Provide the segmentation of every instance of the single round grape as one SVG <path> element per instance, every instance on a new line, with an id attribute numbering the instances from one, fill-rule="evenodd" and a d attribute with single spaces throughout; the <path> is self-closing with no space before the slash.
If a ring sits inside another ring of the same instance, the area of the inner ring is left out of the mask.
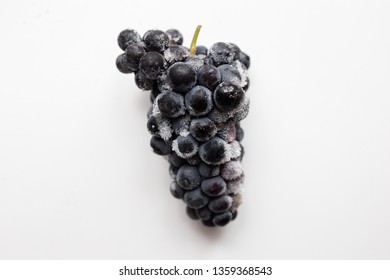
<path id="1" fill-rule="evenodd" d="M 206 206 L 209 201 L 209 200 L 208 196 L 203 193 L 199 187 L 185 193 L 183 200 L 189 207 L 196 209 L 202 208 L 202 207 Z"/>
<path id="2" fill-rule="evenodd" d="M 196 46 L 196 55 L 207 55 L 208 51 L 207 47 L 199 45 L 200 46 Z"/>
<path id="3" fill-rule="evenodd" d="M 195 116 L 200 116 L 205 115 L 210 112 L 213 106 L 212 96 L 212 92 L 207 88 L 203 86 L 194 86 L 185 96 L 185 101 L 186 107 L 190 115 Z"/>
<path id="4" fill-rule="evenodd" d="M 186 212 L 189 217 L 194 220 L 198 220 L 199 218 L 195 209 L 188 206 L 186 208 Z"/>
<path id="5" fill-rule="evenodd" d="M 140 69 L 145 75 L 148 79 L 155 80 L 159 78 L 162 75 L 166 68 L 167 64 L 165 60 L 162 55 L 156 52 L 148 52 L 140 59 L 139 66 Z"/>
<path id="6" fill-rule="evenodd" d="M 217 87 L 214 92 L 214 100 L 217 107 L 221 110 L 227 112 L 232 111 L 240 106 L 244 99 L 244 92 L 242 88 L 236 83 L 230 82 L 224 82 L 217 86 Z"/>
<path id="7" fill-rule="evenodd" d="M 177 62 L 168 68 L 167 75 L 168 80 L 173 90 L 182 93 L 184 93 L 190 90 L 196 83 L 196 73 L 194 69 L 189 65 L 186 63 L 181 62 Z"/>
<path id="8" fill-rule="evenodd" d="M 226 183 L 224 179 L 220 176 L 219 176 L 208 179 L 204 180 L 203 180 L 201 184 L 201 188 L 204 193 L 210 196 L 214 197 L 218 196 L 222 194 L 226 191 Z"/>
<path id="9" fill-rule="evenodd" d="M 223 195 L 214 199 L 209 202 L 208 207 L 212 212 L 217 213 L 221 213 L 227 211 L 232 205 L 233 200 L 231 196 L 227 195 Z"/>
<path id="10" fill-rule="evenodd" d="M 167 117 L 174 118 L 184 114 L 185 113 L 184 100 L 183 96 L 177 93 L 169 91 L 165 91 L 160 94 L 156 100 L 159 109 L 162 115 Z"/>
<path id="11" fill-rule="evenodd" d="M 154 51 L 162 53 L 168 46 L 169 42 L 169 38 L 167 34 L 165 32 L 155 29 L 157 30 L 150 30 L 145 33 L 143 37 L 143 40 L 147 49 L 150 51 Z"/>
<path id="12" fill-rule="evenodd" d="M 206 163 L 211 164 L 219 164 L 226 158 L 227 148 L 227 143 L 221 139 L 217 137 L 215 137 L 208 141 L 199 147 L 199 155 L 202 160 Z"/>
<path id="13" fill-rule="evenodd" d="M 201 141 L 206 141 L 210 139 L 216 135 L 217 131 L 216 125 L 209 118 L 203 117 L 205 118 L 194 119 L 191 121 L 190 128 L 190 132 L 191 134 L 196 140 Z"/>
<path id="14" fill-rule="evenodd" d="M 226 180 L 233 180 L 237 179 L 242 176 L 243 172 L 242 166 L 240 162 L 241 161 L 233 160 L 222 165 L 221 172 L 221 176 Z"/>
<path id="15" fill-rule="evenodd" d="M 157 136 L 153 136 L 150 141 L 150 144 L 153 149 L 154 152 L 159 155 L 166 155 L 170 154 L 171 150 L 171 146 L 168 144 L 161 138 Z"/>
<path id="16" fill-rule="evenodd" d="M 220 226 L 224 226 L 228 224 L 232 219 L 233 217 L 231 212 L 225 212 L 214 216 L 213 220 L 212 220 L 215 225 Z"/>
<path id="17" fill-rule="evenodd" d="M 167 36 L 168 34 L 169 40 L 169 44 L 172 45 L 182 45 L 183 41 L 183 36 L 180 31 L 179 31 L 176 29 L 170 29 L 166 31 Z"/>
<path id="18" fill-rule="evenodd" d="M 135 82 L 138 87 L 143 90 L 151 90 L 155 83 L 155 81 L 153 80 L 148 79 L 142 72 L 143 71 L 137 71 L 135 75 Z"/>
<path id="19" fill-rule="evenodd" d="M 224 64 L 229 64 L 233 62 L 235 53 L 233 47 L 227 43 L 219 42 L 212 45 L 209 50 L 209 54 L 213 60 L 214 64 L 217 66 Z"/>
<path id="20" fill-rule="evenodd" d="M 180 155 L 184 155 L 186 159 L 196 154 L 198 150 L 198 144 L 196 140 L 191 136 L 190 135 L 186 136 L 181 136 L 181 135 L 176 138 L 177 144 L 177 148 Z"/>
<path id="21" fill-rule="evenodd" d="M 139 45 L 137 44 L 142 44 L 142 41 L 140 36 L 138 32 L 134 30 L 130 29 L 126 29 L 121 32 L 120 33 L 117 40 L 119 46 L 124 52 L 129 45 L 134 44 Z"/>
<path id="22" fill-rule="evenodd" d="M 177 182 L 182 188 L 186 190 L 190 190 L 195 188 L 199 185 L 201 181 L 201 177 L 197 168 L 193 166 L 187 165 L 185 164 L 179 168 L 177 175 Z"/>
<path id="23" fill-rule="evenodd" d="M 221 83 L 221 78 L 222 80 L 221 74 L 217 68 L 215 66 L 211 65 L 203 65 L 199 70 L 197 76 L 197 80 L 199 85 L 202 85 L 210 89 L 210 90 L 214 90 L 217 85 Z"/>
<path id="24" fill-rule="evenodd" d="M 171 183 L 170 187 L 170 191 L 173 197 L 178 198 L 176 199 L 181 199 L 183 198 L 186 191 L 182 188 L 181 188 L 175 181 Z"/>
<path id="25" fill-rule="evenodd" d="M 125 54 L 122 54 L 118 56 L 116 60 L 116 66 L 119 71 L 126 74 L 133 73 L 134 70 L 133 69 L 130 64 L 127 60 L 127 58 Z"/>
<path id="26" fill-rule="evenodd" d="M 139 68 L 139 64 L 140 60 L 145 54 L 146 53 L 143 47 L 144 46 L 133 44 L 131 45 L 130 45 L 126 48 L 125 52 L 127 60 L 134 71 L 137 71 Z"/>

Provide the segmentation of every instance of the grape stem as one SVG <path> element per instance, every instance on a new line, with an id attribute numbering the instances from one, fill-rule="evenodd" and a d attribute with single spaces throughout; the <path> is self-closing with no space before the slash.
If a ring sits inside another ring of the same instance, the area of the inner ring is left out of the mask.
<path id="1" fill-rule="evenodd" d="M 201 25 L 198 25 L 193 36 L 193 37 L 190 47 L 190 55 L 193 56 L 196 54 L 196 44 L 199 33 L 200 33 Z"/>

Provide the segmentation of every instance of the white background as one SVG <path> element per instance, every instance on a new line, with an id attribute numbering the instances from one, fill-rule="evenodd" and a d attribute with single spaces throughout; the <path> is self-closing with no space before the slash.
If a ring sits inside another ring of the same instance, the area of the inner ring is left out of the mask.
<path id="1" fill-rule="evenodd" d="M 21 1 L 1 0 L 0 8 L 0 258 L 5 259 L 338 259 L 375 259 L 390 258 L 390 46 L 390 3 L 386 1 L 108 1 Z M 134 28 L 142 33 L 153 28 L 179 28 L 185 37 L 187 47 L 197 24 L 203 25 L 198 43 L 208 46 L 217 41 L 234 42 L 251 56 L 251 86 L 248 93 L 251 98 L 251 113 L 244 123 L 246 190 L 238 219 L 224 228 L 208 229 L 186 217 L 183 203 L 171 197 L 169 189 L 168 163 L 152 153 L 149 144 L 150 136 L 145 127 L 149 97 L 135 86 L 132 75 L 123 75 L 116 70 L 115 59 L 121 52 L 116 43 L 117 33 L 126 28 Z"/>

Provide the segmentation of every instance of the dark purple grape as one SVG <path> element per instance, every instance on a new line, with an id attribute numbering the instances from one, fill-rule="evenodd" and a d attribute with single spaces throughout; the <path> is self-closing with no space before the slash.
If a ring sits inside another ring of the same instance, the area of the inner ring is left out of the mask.
<path id="1" fill-rule="evenodd" d="M 215 137 L 210 140 L 209 140 L 204 144 L 199 147 L 199 155 L 204 162 L 210 164 L 220 164 L 226 157 L 227 147 L 227 143 L 221 139 L 217 137 Z"/>
<path id="2" fill-rule="evenodd" d="M 189 207 L 196 209 L 202 208 L 202 207 L 206 206 L 209 201 L 209 200 L 208 196 L 203 193 L 199 187 L 185 193 L 183 200 Z"/>
<path id="3" fill-rule="evenodd" d="M 221 83 L 221 74 L 217 68 L 215 66 L 211 65 L 203 65 L 199 70 L 197 76 L 197 80 L 199 85 L 202 85 L 210 89 L 210 90 L 214 90 L 217 85 Z"/>
<path id="4" fill-rule="evenodd" d="M 218 69 L 221 74 L 221 81 L 229 83 L 232 82 L 236 83 L 240 85 L 241 83 L 241 76 L 238 70 L 234 67 L 231 65 L 226 64 L 219 66 Z"/>
<path id="5" fill-rule="evenodd" d="M 117 41 L 120 48 L 124 51 L 129 45 L 134 44 L 142 44 L 142 41 L 140 36 L 138 32 L 134 30 L 130 29 L 125 29 L 127 30 L 123 30 L 119 35 Z"/>
<path id="6" fill-rule="evenodd" d="M 210 196 L 214 197 L 218 196 L 222 194 L 226 191 L 226 183 L 222 177 L 221 176 L 217 176 L 209 179 L 203 180 L 201 184 L 201 188 L 204 193 Z"/>
<path id="7" fill-rule="evenodd" d="M 185 100 L 186 108 L 191 116 L 200 116 L 205 115 L 210 112 L 213 106 L 212 96 L 212 92 L 207 88 L 203 86 L 194 86 L 185 96 Z"/>
<path id="8" fill-rule="evenodd" d="M 194 220 L 198 220 L 199 218 L 195 209 L 188 206 L 186 208 L 186 212 L 189 217 Z"/>
<path id="9" fill-rule="evenodd" d="M 213 223 L 218 226 L 224 226 L 228 224 L 232 219 L 233 217 L 231 212 L 224 212 L 224 213 L 216 215 L 215 216 L 213 219 Z"/>
<path id="10" fill-rule="evenodd" d="M 181 199 L 183 198 L 186 191 L 182 188 L 181 188 L 175 181 L 171 183 L 170 187 L 170 191 L 173 197 L 178 198 L 176 199 Z"/>
<path id="11" fill-rule="evenodd" d="M 147 49 L 150 51 L 154 51 L 162 53 L 168 46 L 169 42 L 169 38 L 167 34 L 165 32 L 155 29 L 157 30 L 150 30 L 145 33 L 143 37 L 143 40 Z"/>
<path id="12" fill-rule="evenodd" d="M 162 115 L 167 117 L 174 118 L 184 114 L 185 113 L 184 100 L 183 96 L 177 93 L 169 91 L 165 91 L 160 94 L 156 100 L 159 109 Z"/>
<path id="13" fill-rule="evenodd" d="M 235 54 L 234 50 L 232 46 L 226 43 L 220 42 L 219 42 L 212 45 L 209 50 L 209 54 L 213 60 L 214 64 L 217 66 L 224 64 L 230 64 L 234 59 Z"/>
<path id="14" fill-rule="evenodd" d="M 169 44 L 174 45 L 182 45 L 183 41 L 183 35 L 176 29 L 170 29 L 166 31 L 167 36 L 168 34 L 169 40 Z"/>
<path id="15" fill-rule="evenodd" d="M 177 144 L 176 148 L 174 142 L 174 149 L 178 154 L 180 156 L 184 158 L 188 158 L 193 156 L 197 153 L 198 149 L 198 144 L 196 140 L 190 135 L 184 136 L 179 135 L 176 139 L 176 146 Z"/>
<path id="16" fill-rule="evenodd" d="M 213 121 L 212 122 L 209 118 L 203 117 L 205 118 L 194 119 L 191 121 L 190 128 L 190 132 L 191 134 L 196 140 L 201 141 L 206 141 L 214 137 L 217 132 L 217 129 Z"/>
<path id="17" fill-rule="evenodd" d="M 126 55 L 124 54 L 122 54 L 118 56 L 116 60 L 116 66 L 119 71 L 126 74 L 133 73 L 134 70 L 133 69 L 127 60 Z"/>
<path id="18" fill-rule="evenodd" d="M 196 46 L 196 55 L 207 55 L 208 51 L 207 47 L 199 45 L 200 46 Z"/>
<path id="19" fill-rule="evenodd" d="M 221 213 L 227 211 L 232 205 L 233 200 L 231 196 L 227 195 L 223 195 L 216 198 L 215 198 L 209 202 L 208 207 L 212 212 L 217 213 Z"/>
<path id="20" fill-rule="evenodd" d="M 127 47 L 125 51 L 126 57 L 129 64 L 132 67 L 133 71 L 137 71 L 139 67 L 139 64 L 140 60 L 145 54 L 146 53 L 143 47 L 144 46 L 133 44 Z"/>
<path id="21" fill-rule="evenodd" d="M 155 80 L 159 78 L 163 73 L 165 70 L 167 66 L 167 64 L 165 60 L 162 55 L 156 52 L 148 52 L 140 59 L 139 63 L 139 67 L 140 69 L 145 75 L 148 79 Z"/>
<path id="22" fill-rule="evenodd" d="M 135 75 L 135 82 L 138 87 L 143 90 L 151 90 L 155 83 L 155 81 L 149 79 L 141 72 L 143 71 L 138 71 Z"/>
<path id="23" fill-rule="evenodd" d="M 199 185 L 201 181 L 201 177 L 199 173 L 198 168 L 193 166 L 188 165 L 184 165 L 179 168 L 177 175 L 177 181 L 180 186 L 184 189 L 186 190 L 190 190 L 195 188 Z"/>
<path id="24" fill-rule="evenodd" d="M 215 89 L 214 94 L 214 100 L 217 107 L 221 110 L 227 112 L 232 111 L 240 106 L 244 99 L 244 92 L 242 88 L 236 83 L 230 82 L 231 83 L 225 82 L 223 82 Z"/>
<path id="25" fill-rule="evenodd" d="M 153 136 L 150 141 L 150 144 L 153 149 L 154 152 L 159 155 L 166 155 L 170 154 L 171 150 L 171 146 L 167 143 L 161 138 L 157 136 Z"/>
<path id="26" fill-rule="evenodd" d="M 168 77 L 168 81 L 172 87 L 173 90 L 182 93 L 184 93 L 190 90 L 196 83 L 196 73 L 194 69 L 189 65 L 186 63 L 181 62 L 177 62 L 168 68 L 167 77 Z"/>
<path id="27" fill-rule="evenodd" d="M 204 221 L 209 220 L 213 217 L 213 213 L 207 208 L 209 207 L 205 207 L 197 209 L 196 210 L 197 216 L 202 220 Z"/>

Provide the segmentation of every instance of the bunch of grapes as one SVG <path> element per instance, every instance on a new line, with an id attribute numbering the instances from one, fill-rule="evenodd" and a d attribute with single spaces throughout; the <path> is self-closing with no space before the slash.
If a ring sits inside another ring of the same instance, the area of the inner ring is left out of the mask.
<path id="1" fill-rule="evenodd" d="M 116 60 L 117 68 L 123 73 L 135 73 L 135 83 L 142 90 L 149 91 L 152 105 L 148 111 L 147 129 L 152 135 L 150 145 L 155 153 L 165 157 L 170 165 L 169 170 L 173 181 L 170 187 L 171 194 L 178 199 L 182 199 L 186 205 L 186 212 L 191 219 L 200 220 L 207 226 L 224 226 L 237 217 L 237 208 L 241 203 L 241 194 L 244 178 L 241 162 L 245 151 L 241 144 L 244 134 L 239 122 L 246 117 L 249 111 L 249 99 L 245 93 L 249 86 L 247 71 L 250 65 L 250 58 L 235 44 L 220 42 L 214 44 L 208 49 L 203 46 L 196 46 L 196 40 L 200 29 L 198 25 L 190 49 L 182 46 L 183 36 L 177 29 L 171 29 L 164 32 L 160 30 L 148 30 L 142 38 L 135 30 L 126 29 L 119 34 L 118 43 L 123 52 Z"/>

